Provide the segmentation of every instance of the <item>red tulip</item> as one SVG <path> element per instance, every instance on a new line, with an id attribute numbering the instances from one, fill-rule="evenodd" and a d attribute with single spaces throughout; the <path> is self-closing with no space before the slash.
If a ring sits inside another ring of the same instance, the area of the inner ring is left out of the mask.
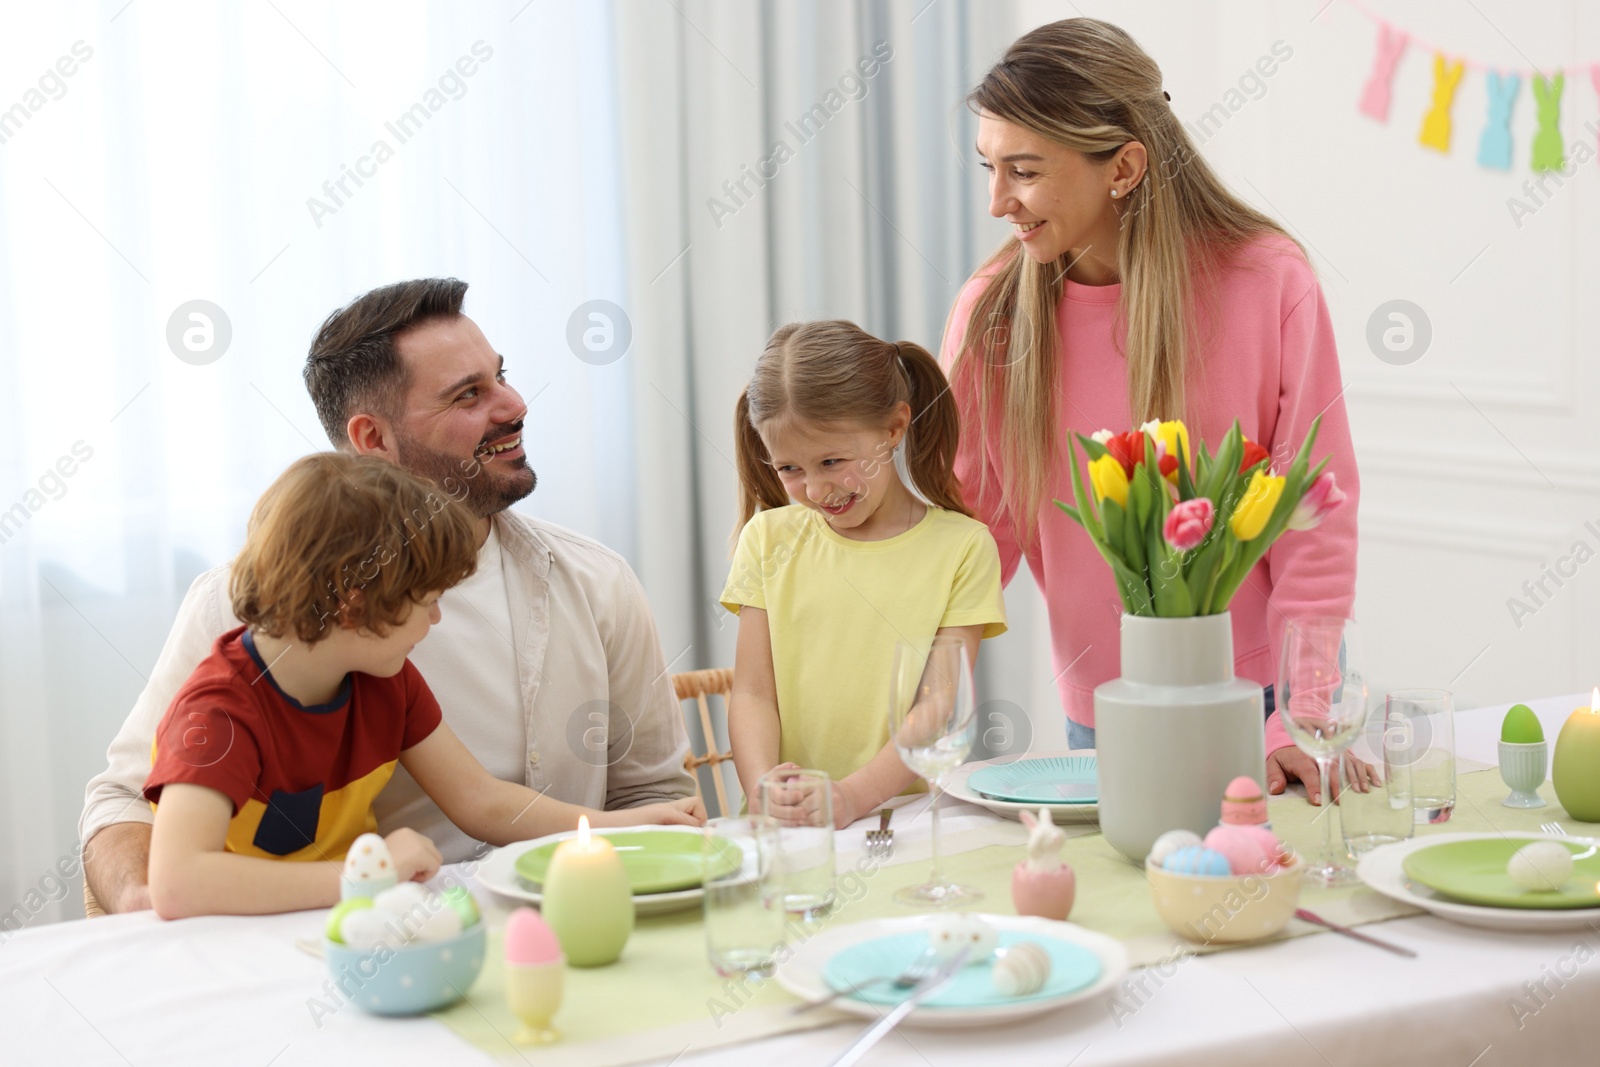
<path id="1" fill-rule="evenodd" d="M 1131 478 L 1134 471 L 1134 467 L 1144 461 L 1145 436 L 1141 431 L 1136 430 L 1113 435 L 1105 441 L 1106 450 L 1114 456 L 1123 467 L 1126 475 Z"/>
<path id="2" fill-rule="evenodd" d="M 1241 474 L 1262 461 L 1270 458 L 1270 452 L 1255 441 L 1245 440 L 1243 448 L 1243 455 L 1239 470 Z"/>

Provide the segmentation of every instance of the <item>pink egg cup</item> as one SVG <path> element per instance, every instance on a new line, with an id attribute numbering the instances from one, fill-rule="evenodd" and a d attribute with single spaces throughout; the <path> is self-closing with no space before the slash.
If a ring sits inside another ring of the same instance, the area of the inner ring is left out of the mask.
<path id="1" fill-rule="evenodd" d="M 1025 861 L 1017 864 L 1013 871 L 1011 883 L 1011 894 L 1017 914 L 1066 921 L 1075 900 L 1075 876 L 1071 867 L 1065 864 L 1053 871 L 1032 871 Z"/>

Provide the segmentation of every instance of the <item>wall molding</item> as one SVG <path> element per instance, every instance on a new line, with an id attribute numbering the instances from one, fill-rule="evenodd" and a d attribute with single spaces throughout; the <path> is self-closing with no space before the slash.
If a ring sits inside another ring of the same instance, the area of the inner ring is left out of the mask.
<path id="1" fill-rule="evenodd" d="M 1600 495 L 1600 450 L 1592 460 L 1576 459 L 1573 453 L 1535 452 L 1523 449 L 1526 459 L 1504 444 L 1500 448 L 1460 447 L 1452 445 L 1419 445 L 1400 441 L 1369 438 L 1357 451 L 1358 468 L 1365 477 L 1365 472 L 1476 484 L 1487 482 L 1526 489 L 1568 491 Z M 1600 520 L 1600 507 L 1596 508 L 1596 518 Z"/>
<path id="2" fill-rule="evenodd" d="M 1474 403 L 1500 408 L 1566 412 L 1574 409 L 1573 389 L 1562 387 L 1549 378 L 1531 378 L 1527 375 L 1467 372 L 1449 375 L 1413 371 L 1398 375 L 1349 374 L 1346 393 L 1349 397 L 1395 403 L 1405 403 L 1447 401 L 1459 405 L 1463 393 Z"/>
<path id="3" fill-rule="evenodd" d="M 1451 513 L 1448 521 L 1436 513 L 1371 507 L 1360 508 L 1359 527 L 1361 538 L 1423 548 L 1446 549 L 1496 556 L 1522 558 L 1544 563 L 1562 554 L 1570 545 L 1571 527 L 1564 525 L 1558 530 L 1553 523 L 1540 526 Z"/>

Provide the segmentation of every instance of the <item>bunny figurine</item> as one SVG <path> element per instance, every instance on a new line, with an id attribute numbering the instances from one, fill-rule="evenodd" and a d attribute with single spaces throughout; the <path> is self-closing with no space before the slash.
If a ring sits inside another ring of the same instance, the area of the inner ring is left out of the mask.
<path id="1" fill-rule="evenodd" d="M 1016 865 L 1012 875 L 1011 892 L 1017 914 L 1037 916 L 1062 921 L 1069 915 L 1075 898 L 1075 875 L 1071 868 L 1062 861 L 1061 852 L 1066 840 L 1063 832 L 1054 825 L 1048 808 L 1041 808 L 1036 818 L 1030 811 L 1021 811 L 1020 818 L 1029 831 L 1028 859 Z"/>

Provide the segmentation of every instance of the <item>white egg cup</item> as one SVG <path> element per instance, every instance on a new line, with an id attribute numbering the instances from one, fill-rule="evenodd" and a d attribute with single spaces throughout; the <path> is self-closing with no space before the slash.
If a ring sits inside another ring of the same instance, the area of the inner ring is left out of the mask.
<path id="1" fill-rule="evenodd" d="M 1532 743 L 1509 743 L 1502 740 L 1499 744 L 1499 770 L 1503 781 L 1512 791 L 1502 802 L 1503 806 L 1521 809 L 1544 807 L 1548 802 L 1536 793 L 1546 779 L 1549 750 L 1547 741 Z"/>

